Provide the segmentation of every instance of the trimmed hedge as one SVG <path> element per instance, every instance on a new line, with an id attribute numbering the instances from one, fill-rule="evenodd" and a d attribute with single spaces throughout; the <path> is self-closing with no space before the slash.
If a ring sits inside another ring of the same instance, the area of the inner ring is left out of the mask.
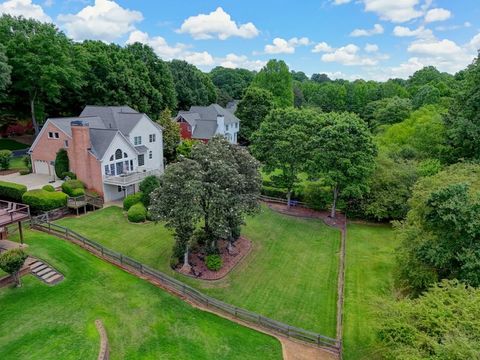
<path id="1" fill-rule="evenodd" d="M 132 206 L 131 206 L 127 213 L 128 219 L 131 222 L 137 223 L 146 221 L 147 211 L 144 205 L 140 202 L 136 204 Z"/>
<path id="2" fill-rule="evenodd" d="M 41 189 L 31 190 L 24 193 L 22 198 L 22 202 L 30 206 L 32 211 L 36 212 L 47 211 L 66 206 L 67 202 L 67 194 L 60 192 L 51 192 Z"/>
<path id="3" fill-rule="evenodd" d="M 50 192 L 55 192 L 55 188 L 52 185 L 48 184 L 46 185 L 45 185 L 41 188 L 44 190 Z"/>
<path id="4" fill-rule="evenodd" d="M 142 201 L 143 196 L 143 192 L 139 192 L 135 194 L 131 194 L 125 197 L 123 201 L 123 208 L 126 212 L 127 211 L 134 205 Z"/>
<path id="5" fill-rule="evenodd" d="M 74 197 L 79 196 L 84 194 L 84 185 L 81 181 L 77 180 L 67 180 L 62 184 L 62 188 L 63 192 L 72 197 Z M 75 191 L 76 189 L 80 189 L 82 191 Z"/>
<path id="6" fill-rule="evenodd" d="M 4 200 L 8 200 L 17 202 L 21 202 L 23 194 L 27 191 L 27 187 L 24 185 L 19 184 L 10 182 L 0 181 L 0 199 Z"/>

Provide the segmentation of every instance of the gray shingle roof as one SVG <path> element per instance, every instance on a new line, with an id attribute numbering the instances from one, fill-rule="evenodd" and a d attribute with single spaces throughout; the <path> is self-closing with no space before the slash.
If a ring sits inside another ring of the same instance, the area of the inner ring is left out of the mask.
<path id="1" fill-rule="evenodd" d="M 218 115 L 223 115 L 225 119 L 225 125 L 240 121 L 236 116 L 229 111 L 217 104 L 213 104 L 208 106 L 192 106 L 188 112 L 189 113 L 197 113 L 202 121 L 205 120 L 216 120 Z"/>
<path id="2" fill-rule="evenodd" d="M 215 135 L 217 127 L 217 123 L 216 120 L 214 121 L 202 121 L 198 123 L 193 132 L 192 137 L 198 139 L 210 139 Z"/>
<path id="3" fill-rule="evenodd" d="M 144 145 L 138 145 L 140 146 L 135 146 L 135 149 L 138 153 L 143 154 L 141 153 L 146 153 L 148 150 L 148 148 Z"/>
<path id="4" fill-rule="evenodd" d="M 98 159 L 102 159 L 110 144 L 114 138 L 118 131 L 119 130 L 113 129 L 98 129 L 90 128 L 90 138 L 92 146 L 92 152 Z"/>

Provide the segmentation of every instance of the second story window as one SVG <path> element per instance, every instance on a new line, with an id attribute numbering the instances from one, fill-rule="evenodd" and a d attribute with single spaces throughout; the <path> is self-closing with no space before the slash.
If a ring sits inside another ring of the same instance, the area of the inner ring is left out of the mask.
<path id="1" fill-rule="evenodd" d="M 140 154 L 139 156 L 138 154 L 138 166 L 143 166 L 145 163 L 144 154 Z"/>
<path id="2" fill-rule="evenodd" d="M 54 139 L 58 139 L 59 137 L 59 133 L 57 132 L 48 132 L 48 138 Z"/>
<path id="3" fill-rule="evenodd" d="M 156 141 L 156 134 L 150 134 L 149 137 L 149 142 L 151 143 Z"/>
<path id="4" fill-rule="evenodd" d="M 69 145 L 68 140 L 64 140 L 64 147 L 67 148 L 68 148 Z"/>
<path id="5" fill-rule="evenodd" d="M 151 151 L 149 151 L 149 159 L 152 159 L 153 157 L 153 152 Z"/>
<path id="6" fill-rule="evenodd" d="M 229 125 L 226 125 L 226 131 L 230 130 L 229 129 Z"/>
<path id="7" fill-rule="evenodd" d="M 134 139 L 134 144 L 135 146 L 140 145 L 142 144 L 142 140 L 141 136 L 135 136 Z"/>

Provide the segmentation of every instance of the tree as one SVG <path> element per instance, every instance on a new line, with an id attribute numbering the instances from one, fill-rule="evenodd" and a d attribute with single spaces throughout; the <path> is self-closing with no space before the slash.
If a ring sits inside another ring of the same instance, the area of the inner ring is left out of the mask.
<path id="1" fill-rule="evenodd" d="M 450 161 L 454 162 L 459 158 L 480 160 L 480 55 L 468 68 L 463 74 L 462 87 L 445 117 L 445 122 L 447 129 L 447 139 L 451 156 Z"/>
<path id="2" fill-rule="evenodd" d="M 178 103 L 177 107 L 182 110 L 188 110 L 193 105 L 209 105 L 215 102 L 217 95 L 213 84 L 209 76 L 203 73 L 193 65 L 181 60 L 172 60 L 169 64 L 172 74 L 176 90 Z"/>
<path id="3" fill-rule="evenodd" d="M 10 167 L 10 163 L 12 156 L 12 152 L 9 150 L 5 150 L 7 149 L 3 150 L 0 150 L 0 169 L 4 170 L 8 170 Z"/>
<path id="4" fill-rule="evenodd" d="M 235 115 L 241 120 L 240 133 L 240 137 L 245 141 L 250 143 L 252 135 L 259 128 L 262 122 L 274 107 L 274 103 L 272 94 L 266 90 L 254 87 L 247 88 L 247 90 L 243 98 L 239 103 Z"/>
<path id="5" fill-rule="evenodd" d="M 412 100 L 415 110 L 425 105 L 434 104 L 439 103 L 441 95 L 439 89 L 434 86 L 428 84 L 420 87 L 416 93 Z"/>
<path id="6" fill-rule="evenodd" d="M 331 80 L 328 76 L 327 74 L 321 74 L 315 73 L 311 75 L 311 80 L 318 83 L 330 82 Z"/>
<path id="7" fill-rule="evenodd" d="M 423 178 L 417 182 L 409 203 L 410 208 L 406 220 L 396 226 L 396 231 L 401 241 L 401 246 L 398 255 L 398 270 L 397 279 L 399 286 L 415 294 L 420 293 L 436 282 L 445 279 L 457 278 L 474 286 L 480 286 L 480 250 L 479 246 L 480 234 L 480 196 L 480 166 L 474 164 L 458 163 L 447 168 L 436 175 Z"/>
<path id="8" fill-rule="evenodd" d="M 188 262 L 189 249 L 193 234 L 201 217 L 201 208 L 198 200 L 201 193 L 201 170 L 197 162 L 184 158 L 167 166 L 164 173 L 160 179 L 160 184 L 158 188 L 152 192 L 150 200 L 151 204 L 149 208 L 150 215 L 154 221 L 165 221 L 165 226 L 170 229 L 173 229 L 175 241 L 172 259 L 172 265 L 176 266 L 183 255 L 183 271 L 190 272 L 190 266 Z"/>
<path id="9" fill-rule="evenodd" d="M 8 63 L 8 59 L 5 53 L 5 48 L 1 43 L 0 45 L 0 94 L 3 93 L 11 82 L 11 67 Z"/>
<path id="10" fill-rule="evenodd" d="M 298 175 L 302 172 L 306 163 L 308 156 L 308 147 L 310 136 L 310 131 L 312 124 L 319 114 L 311 110 L 301 110 L 289 108 L 287 109 L 276 109 L 270 112 L 261 125 L 258 131 L 253 134 L 252 147 L 252 151 L 258 160 L 262 162 L 264 169 L 268 174 L 280 169 L 280 174 L 271 175 L 271 179 L 278 187 L 286 188 L 288 207 L 290 203 L 291 194 L 295 184 L 299 181 Z"/>
<path id="11" fill-rule="evenodd" d="M 159 178 L 156 176 L 152 175 L 144 178 L 140 184 L 139 189 L 142 193 L 142 203 L 143 203 L 146 208 L 150 205 L 150 201 L 151 195 L 154 190 L 159 187 L 160 183 Z"/>
<path id="12" fill-rule="evenodd" d="M 171 162 L 175 160 L 176 156 L 176 150 L 181 141 L 180 132 L 180 127 L 178 123 L 172 120 L 170 109 L 166 109 L 161 112 L 158 122 L 163 128 L 163 152 L 167 162 Z"/>
<path id="13" fill-rule="evenodd" d="M 6 251 L 0 254 L 0 269 L 10 274 L 13 278 L 17 287 L 21 287 L 21 280 L 19 274 L 19 272 L 23 265 L 27 257 L 27 256 L 23 250 L 19 248 L 15 248 Z"/>
<path id="14" fill-rule="evenodd" d="M 364 113 L 364 118 L 371 127 L 374 128 L 383 125 L 388 125 L 398 123 L 408 118 L 412 110 L 412 104 L 410 99 L 402 98 L 395 96 L 395 97 L 383 99 L 371 102 L 366 107 Z"/>
<path id="15" fill-rule="evenodd" d="M 232 69 L 219 66 L 214 68 L 210 71 L 209 75 L 213 83 L 220 91 L 223 97 L 233 99 L 241 99 L 243 96 L 245 91 L 248 87 L 255 76 L 254 72 L 244 69 Z"/>
<path id="16" fill-rule="evenodd" d="M 381 342 L 382 355 L 384 359 L 435 359 L 441 360 L 460 359 L 468 360 L 477 358 L 480 351 L 480 340 L 477 336 L 480 332 L 480 323 L 477 319 L 480 311 L 480 290 L 469 287 L 456 281 L 443 281 L 442 283 L 435 285 L 417 299 L 406 299 L 384 306 L 379 316 L 380 322 L 377 332 L 378 337 Z"/>
<path id="17" fill-rule="evenodd" d="M 66 150 L 62 148 L 63 149 L 59 149 L 56 155 L 54 169 L 55 167 L 55 173 L 58 178 L 63 179 L 64 177 L 64 173 L 68 172 L 70 170 L 69 163 L 69 159 L 68 154 Z"/>
<path id="18" fill-rule="evenodd" d="M 293 102 L 294 98 L 293 93 L 293 85 L 292 78 L 287 65 L 281 60 L 270 60 L 255 77 L 252 82 L 252 86 L 268 90 L 273 96 L 275 106 L 284 108 L 285 107 L 293 106 Z"/>
<path id="19" fill-rule="evenodd" d="M 358 197 L 367 191 L 367 180 L 375 167 L 376 146 L 365 122 L 356 115 L 349 113 L 331 113 L 322 115 L 322 120 L 317 122 L 310 140 L 312 156 L 309 166 L 309 172 L 312 177 L 321 177 L 327 185 L 331 186 L 333 194 L 333 202 L 331 210 L 331 218 L 335 217 L 338 196 L 342 193 L 346 196 Z"/>
<path id="20" fill-rule="evenodd" d="M 44 108 L 46 101 L 59 103 L 62 93 L 66 89 L 79 89 L 82 85 L 82 69 L 79 65 L 78 58 L 71 40 L 70 40 L 52 24 L 42 23 L 33 19 L 17 18 L 5 15 L 0 18 L 0 43 L 5 45 L 9 63 L 12 68 L 11 76 L 12 80 L 11 89 L 17 95 L 17 99 L 23 107 L 28 105 L 23 100 L 27 100 L 36 135 L 38 134 L 41 121 L 36 118 L 40 110 Z"/>
<path id="21" fill-rule="evenodd" d="M 198 140 L 190 139 L 184 139 L 178 145 L 176 149 L 177 158 L 183 157 L 190 158 L 193 147 L 196 144 L 200 142 Z"/>
<path id="22" fill-rule="evenodd" d="M 307 76 L 303 71 L 299 71 L 297 72 L 293 70 L 291 72 L 292 79 L 295 81 L 304 82 L 309 80 Z"/>

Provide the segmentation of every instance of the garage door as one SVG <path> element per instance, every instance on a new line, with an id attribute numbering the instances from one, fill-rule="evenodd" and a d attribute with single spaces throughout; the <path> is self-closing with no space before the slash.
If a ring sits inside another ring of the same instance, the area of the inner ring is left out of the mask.
<path id="1" fill-rule="evenodd" d="M 35 173 L 40 174 L 44 174 L 49 175 L 50 173 L 49 168 L 50 166 L 48 162 L 47 161 L 37 160 L 34 163 Z"/>

